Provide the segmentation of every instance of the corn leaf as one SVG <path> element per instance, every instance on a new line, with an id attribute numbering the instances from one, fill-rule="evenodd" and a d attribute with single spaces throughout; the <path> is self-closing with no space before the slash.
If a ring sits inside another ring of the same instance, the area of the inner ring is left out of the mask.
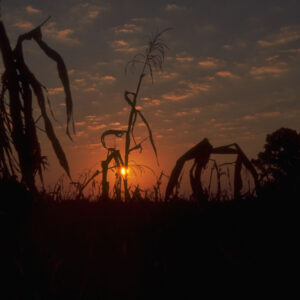
<path id="1" fill-rule="evenodd" d="M 105 137 L 109 135 L 115 135 L 117 137 L 121 137 L 126 133 L 128 132 L 125 130 L 108 130 L 104 132 L 101 136 L 101 142 L 104 148 L 108 148 L 106 147 L 105 138 Z"/>

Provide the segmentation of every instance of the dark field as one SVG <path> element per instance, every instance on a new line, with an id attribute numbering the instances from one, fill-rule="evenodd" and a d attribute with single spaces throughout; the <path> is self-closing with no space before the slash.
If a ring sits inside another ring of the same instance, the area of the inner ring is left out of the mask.
<path id="1" fill-rule="evenodd" d="M 221 295 L 236 294 L 242 299 L 248 295 L 256 296 L 276 291 L 282 286 L 283 280 L 287 278 L 289 247 L 287 233 L 289 229 L 284 220 L 288 219 L 287 205 L 283 206 L 276 200 L 249 199 L 219 203 L 210 203 L 205 209 L 197 203 L 186 202 L 166 203 L 140 202 L 120 203 L 111 201 L 94 203 L 78 201 L 57 202 L 42 200 L 35 204 L 25 217 L 16 211 L 1 215 L 1 270 L 5 278 L 2 293 L 8 293 L 12 299 L 185 299 L 199 299 L 208 293 Z"/>

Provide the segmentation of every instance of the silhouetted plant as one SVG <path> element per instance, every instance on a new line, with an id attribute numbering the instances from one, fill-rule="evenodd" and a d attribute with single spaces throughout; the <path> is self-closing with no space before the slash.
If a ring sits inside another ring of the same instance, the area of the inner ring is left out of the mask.
<path id="1" fill-rule="evenodd" d="M 131 68 L 135 68 L 136 65 L 141 65 L 141 71 L 135 92 L 125 91 L 124 97 L 127 103 L 130 107 L 129 119 L 128 120 L 127 130 L 107 130 L 102 134 L 101 139 L 103 147 L 108 149 L 108 155 L 106 161 L 102 161 L 102 167 L 108 168 L 108 163 L 112 160 L 111 156 L 116 157 L 116 150 L 118 159 L 114 159 L 118 167 L 120 163 L 125 169 L 125 173 L 123 177 L 124 186 L 125 200 L 129 200 L 130 198 L 128 183 L 128 174 L 129 157 L 131 152 L 138 149 L 142 152 L 142 145 L 146 139 L 144 139 L 138 143 L 135 141 L 134 131 L 137 119 L 139 117 L 145 125 L 148 131 L 148 137 L 150 141 L 156 157 L 157 159 L 157 152 L 150 126 L 143 114 L 137 107 L 137 102 L 142 83 L 146 75 L 149 75 L 153 82 L 154 70 L 161 70 L 164 62 L 165 51 L 167 47 L 162 38 L 161 38 L 164 33 L 170 29 L 166 29 L 156 33 L 151 36 L 147 47 L 145 53 L 140 53 L 134 56 L 134 58 L 127 64 L 126 69 Z M 105 137 L 108 135 L 114 135 L 120 137 L 125 136 L 124 163 L 122 159 L 119 151 L 113 148 L 107 148 L 105 142 Z M 102 183 L 104 195 L 108 195 L 108 183 L 106 177 L 103 177 Z M 105 169 L 103 169 L 103 174 L 105 173 Z"/>
<path id="2" fill-rule="evenodd" d="M 63 86 L 65 94 L 67 121 L 67 134 L 70 138 L 69 127 L 69 123 L 72 123 L 74 132 L 74 123 L 72 117 L 72 99 L 67 70 L 64 62 L 60 55 L 43 41 L 42 36 L 41 27 L 48 21 L 49 17 L 46 21 L 31 31 L 19 36 L 16 46 L 12 49 L 3 23 L 0 20 L 0 47 L 5 70 L 1 77 L 2 83 L 0 98 L 0 136 L 1 140 L 0 149 L 0 177 L 9 177 L 21 175 L 21 181 L 31 190 L 36 192 L 35 177 L 37 172 L 43 184 L 43 169 L 46 163 L 46 157 L 42 155 L 37 133 L 37 123 L 41 118 L 44 122 L 44 130 L 51 143 L 60 164 L 70 178 L 70 172 L 68 162 L 62 147 L 55 133 L 47 112 L 46 99 L 45 94 L 46 89 L 39 81 L 29 68 L 25 60 L 23 50 L 23 43 L 26 39 L 35 41 L 45 55 L 54 61 L 57 65 L 58 74 Z M 33 101 L 35 97 L 40 111 L 40 117 L 35 120 L 33 114 Z"/>
<path id="3" fill-rule="evenodd" d="M 258 187 L 258 176 L 254 167 L 241 149 L 238 144 L 234 143 L 229 145 L 213 148 L 206 137 L 200 142 L 189 150 L 177 160 L 176 164 L 172 171 L 167 187 L 166 186 L 165 200 L 177 198 L 178 194 L 178 189 L 177 187 L 180 181 L 180 175 L 185 163 L 190 160 L 194 161 L 191 169 L 190 170 L 190 182 L 193 194 L 193 198 L 196 199 L 204 204 L 207 202 L 209 196 L 207 191 L 203 188 L 201 178 L 202 172 L 209 160 L 211 154 L 233 154 L 238 155 L 235 162 L 234 179 L 234 198 L 239 198 L 241 195 L 241 190 L 243 186 L 241 173 L 243 165 L 252 175 L 256 190 Z M 221 193 L 220 184 L 220 178 L 222 174 L 216 166 L 218 185 L 218 193 L 217 198 L 220 198 Z M 174 188 L 175 190 L 175 197 L 174 194 Z"/>
<path id="4" fill-rule="evenodd" d="M 298 188 L 300 181 L 299 168 L 300 170 L 300 135 L 297 131 L 287 128 L 281 128 L 270 134 L 268 134 L 266 138 L 266 143 L 264 147 L 264 151 L 258 154 L 258 158 L 252 160 L 253 164 L 258 168 L 261 182 L 263 183 L 274 183 L 279 186 L 284 187 L 293 186 Z"/>

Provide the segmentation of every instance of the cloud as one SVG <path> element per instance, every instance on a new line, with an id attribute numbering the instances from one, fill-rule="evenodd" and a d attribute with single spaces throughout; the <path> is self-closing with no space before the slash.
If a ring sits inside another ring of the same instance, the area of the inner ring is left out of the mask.
<path id="1" fill-rule="evenodd" d="M 275 75 L 275 76 L 287 71 L 287 69 L 282 67 L 286 65 L 287 64 L 281 63 L 280 63 L 273 65 L 269 65 L 258 67 L 252 67 L 250 73 L 250 74 L 254 76 L 259 77 L 263 75 Z"/>
<path id="2" fill-rule="evenodd" d="M 299 24 L 294 26 L 287 26 L 281 27 L 278 33 L 272 35 L 266 40 L 258 40 L 257 43 L 260 46 L 264 47 L 268 47 L 276 45 L 285 44 L 292 41 L 295 41 L 300 39 L 300 28 Z"/>
<path id="3" fill-rule="evenodd" d="M 181 63 L 189 62 L 193 62 L 194 61 L 194 57 L 193 57 L 189 55 L 185 52 L 181 52 L 183 53 L 176 54 L 176 56 L 175 60 Z"/>
<path id="4" fill-rule="evenodd" d="M 134 47 L 131 47 L 128 42 L 127 42 L 123 40 L 117 40 L 113 42 L 112 41 L 111 46 L 114 50 L 114 51 L 121 52 L 134 52 L 138 50 Z"/>
<path id="5" fill-rule="evenodd" d="M 26 8 L 25 8 L 28 13 L 33 14 L 40 14 L 41 12 L 41 10 L 34 8 L 33 7 L 29 5 L 30 6 L 26 6 Z"/>
<path id="6" fill-rule="evenodd" d="M 240 78 L 236 75 L 235 75 L 229 71 L 220 71 L 216 73 L 217 76 L 225 78 L 230 78 L 235 79 Z"/>
<path id="7" fill-rule="evenodd" d="M 233 46 L 232 48 L 232 45 L 223 45 L 222 48 L 226 50 L 232 50 Z"/>
<path id="8" fill-rule="evenodd" d="M 140 32 L 142 31 L 142 27 L 140 26 L 138 26 L 134 24 L 124 24 L 124 25 L 116 27 L 117 28 L 114 28 L 115 33 L 133 33 Z"/>
<path id="9" fill-rule="evenodd" d="M 162 95 L 162 98 L 173 101 L 180 101 L 197 95 L 201 92 L 207 92 L 211 89 L 211 85 L 208 83 L 197 83 L 185 81 L 182 81 L 178 83 L 185 86 L 184 88 L 177 88 L 176 90 Z"/>
<path id="10" fill-rule="evenodd" d="M 78 121 L 80 122 L 75 122 L 75 126 L 82 126 L 86 124 L 86 122 L 82 121 Z"/>
<path id="11" fill-rule="evenodd" d="M 87 126 L 88 129 L 94 131 L 106 128 L 108 126 L 104 124 L 99 124 L 101 125 L 91 125 Z"/>
<path id="12" fill-rule="evenodd" d="M 175 11 L 184 10 L 185 8 L 186 7 L 175 5 L 177 4 L 168 4 L 165 6 L 165 10 L 168 11 Z"/>
<path id="13" fill-rule="evenodd" d="M 85 84 L 86 80 L 83 78 L 78 78 L 80 79 L 76 79 L 74 80 L 76 84 Z"/>
<path id="14" fill-rule="evenodd" d="M 183 112 L 178 112 L 174 115 L 178 116 L 182 117 L 180 116 L 185 116 L 189 114 L 185 111 L 181 111 Z"/>
<path id="15" fill-rule="evenodd" d="M 152 101 L 149 97 L 148 99 L 150 100 L 143 100 L 146 101 L 143 105 L 143 106 L 148 107 L 156 106 L 160 106 L 162 101 L 158 99 L 152 99 Z"/>
<path id="16" fill-rule="evenodd" d="M 159 78 L 162 79 L 173 79 L 179 77 L 179 73 L 175 72 L 171 72 L 169 73 L 164 71 L 160 71 L 158 74 Z"/>
<path id="17" fill-rule="evenodd" d="M 294 54 L 300 53 L 300 48 L 296 48 L 298 49 L 292 49 L 282 50 L 279 52 L 284 53 L 296 53 Z"/>
<path id="18" fill-rule="evenodd" d="M 59 30 L 55 22 L 50 22 L 52 23 L 47 23 L 49 24 L 45 26 L 44 31 L 47 36 L 55 40 L 65 43 L 74 45 L 79 43 L 78 39 L 77 39 L 73 37 L 72 36 L 74 32 L 72 29 L 67 29 Z"/>
<path id="19" fill-rule="evenodd" d="M 164 94 L 162 96 L 164 99 L 174 101 L 179 101 L 189 98 L 193 96 L 193 94 L 189 92 L 187 93 L 182 92 L 180 91 L 175 91 L 177 92 L 172 92 Z"/>
<path id="20" fill-rule="evenodd" d="M 198 63 L 199 66 L 207 68 L 213 68 L 217 67 L 218 63 L 218 60 L 214 58 L 210 57 L 209 56 L 206 60 L 200 61 Z"/>
<path id="21" fill-rule="evenodd" d="M 19 21 L 14 24 L 13 25 L 14 27 L 25 30 L 29 30 L 34 28 L 34 26 L 31 22 L 25 21 Z"/>
<path id="22" fill-rule="evenodd" d="M 76 22 L 78 22 L 82 24 L 89 24 L 99 17 L 100 13 L 108 9 L 108 7 L 106 7 L 90 3 L 85 2 L 78 5 L 72 8 L 72 15 L 76 17 Z"/>
<path id="23" fill-rule="evenodd" d="M 48 91 L 49 95 L 53 96 L 61 93 L 64 91 L 63 87 L 58 87 L 54 88 L 49 88 Z"/>
<path id="24" fill-rule="evenodd" d="M 279 116 L 281 113 L 277 111 L 272 112 L 258 113 L 250 115 L 246 115 L 243 117 L 242 118 L 243 120 L 248 121 L 257 120 L 263 118 L 271 118 Z"/>
<path id="25" fill-rule="evenodd" d="M 109 75 L 104 75 L 106 76 L 103 76 L 99 79 L 102 81 L 108 82 L 112 82 L 116 80 L 117 79 L 113 76 Z"/>
<path id="26" fill-rule="evenodd" d="M 198 83 L 188 82 L 187 85 L 189 89 L 195 92 L 200 92 L 198 91 L 206 92 L 210 90 L 211 89 L 211 85 L 207 83 Z M 185 81 L 182 82 L 185 83 Z"/>
<path id="27" fill-rule="evenodd" d="M 198 108 L 193 108 L 187 111 L 178 112 L 174 115 L 177 116 L 181 117 L 184 116 L 193 115 L 201 113 L 201 110 Z"/>

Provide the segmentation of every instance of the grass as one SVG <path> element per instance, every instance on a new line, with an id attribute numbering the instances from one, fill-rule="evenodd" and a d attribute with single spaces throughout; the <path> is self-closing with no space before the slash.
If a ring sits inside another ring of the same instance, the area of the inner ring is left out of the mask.
<path id="1" fill-rule="evenodd" d="M 180 200 L 173 202 L 127 202 L 105 201 L 91 202 L 84 200 L 54 201 L 49 195 L 45 195 L 34 204 L 30 214 L 17 225 L 16 218 L 11 218 L 12 212 L 0 217 L 2 225 L 1 270 L 6 276 L 6 282 L 13 281 L 15 288 L 9 291 L 13 299 L 24 299 L 25 294 L 29 299 L 192 299 L 198 299 L 206 292 L 234 292 L 238 286 L 244 288 L 244 293 L 253 292 L 266 285 L 265 278 L 277 280 L 285 275 L 281 272 L 283 241 L 283 224 L 279 224 L 277 217 L 282 215 L 284 206 L 279 206 L 279 201 L 272 202 L 267 199 L 252 198 L 223 202 L 210 202 L 204 209 L 199 203 Z"/>

